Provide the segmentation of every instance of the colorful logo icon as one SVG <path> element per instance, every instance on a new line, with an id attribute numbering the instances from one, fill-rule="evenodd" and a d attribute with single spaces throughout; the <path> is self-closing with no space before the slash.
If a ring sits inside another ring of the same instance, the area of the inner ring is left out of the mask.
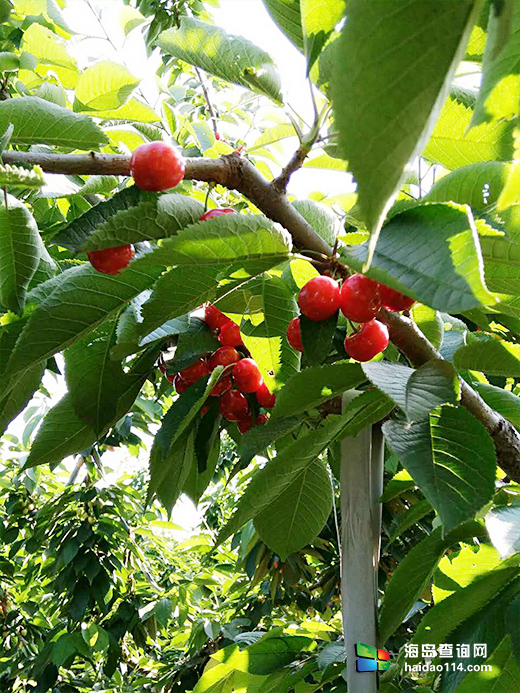
<path id="1" fill-rule="evenodd" d="M 359 672 L 363 672 L 384 671 L 389 669 L 389 652 L 384 650 L 373 647 L 357 641 L 355 648 L 357 657 L 356 664 L 356 670 Z"/>

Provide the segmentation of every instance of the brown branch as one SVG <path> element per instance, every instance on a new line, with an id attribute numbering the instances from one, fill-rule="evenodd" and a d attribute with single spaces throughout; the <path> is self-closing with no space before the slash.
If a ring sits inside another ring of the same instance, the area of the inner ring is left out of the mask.
<path id="1" fill-rule="evenodd" d="M 302 167 L 310 151 L 310 147 L 306 145 L 302 144 L 297 150 L 277 178 L 273 180 L 272 185 L 278 192 L 285 193 L 289 180 L 293 173 Z"/>
<path id="2" fill-rule="evenodd" d="M 241 193 L 257 206 L 268 218 L 280 224 L 289 231 L 298 248 L 332 256 L 332 249 L 314 230 L 289 202 L 284 192 L 265 179 L 250 162 L 237 154 L 229 154 L 218 159 L 186 158 L 186 178 L 206 182 L 215 182 Z M 65 174 L 98 174 L 129 175 L 129 156 L 92 153 L 86 154 L 58 154 L 6 151 L 2 153 L 4 163 L 38 164 L 44 171 Z M 466 382 L 461 380 L 461 404 L 485 426 L 494 441 L 498 463 L 511 479 L 520 482 L 520 435 L 510 423 L 486 404 L 482 399 Z M 419 330 L 413 321 L 402 315 L 381 310 L 381 318 L 388 326 L 391 340 L 416 368 L 434 358 L 441 358 L 440 354 Z"/>

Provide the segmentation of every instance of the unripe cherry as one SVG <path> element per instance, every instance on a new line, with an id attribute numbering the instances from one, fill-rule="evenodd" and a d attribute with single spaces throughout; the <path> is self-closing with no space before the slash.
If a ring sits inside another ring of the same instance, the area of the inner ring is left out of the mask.
<path id="1" fill-rule="evenodd" d="M 263 379 L 257 365 L 253 359 L 245 358 L 237 362 L 233 370 L 233 380 L 237 388 L 243 392 L 249 393 L 257 391 L 263 383 Z"/>
<path id="2" fill-rule="evenodd" d="M 311 279 L 300 291 L 298 300 L 300 307 L 302 313 L 311 320 L 316 321 L 323 321 L 335 314 L 339 307 L 339 286 L 335 280 L 330 277 L 324 276 L 319 276 Z"/>
<path id="3" fill-rule="evenodd" d="M 289 323 L 286 334 L 287 340 L 292 348 L 298 351 L 303 352 L 303 346 L 302 341 L 300 320 L 299 317 L 294 317 Z"/>
<path id="4" fill-rule="evenodd" d="M 350 357 L 361 362 L 365 362 L 370 360 L 380 353 L 385 350 L 389 342 L 389 335 L 387 326 L 375 319 L 363 324 L 360 330 L 356 333 L 346 338 L 344 344 L 345 350 Z"/>
<path id="5" fill-rule="evenodd" d="M 132 245 L 124 245 L 115 247 L 91 251 L 87 251 L 87 256 L 92 266 L 98 271 L 104 274 L 117 275 L 123 269 L 127 267 L 134 255 L 134 249 Z"/>
<path id="6" fill-rule="evenodd" d="M 185 162 L 180 152 L 171 145 L 161 141 L 155 141 L 140 145 L 131 155 L 130 164 L 130 172 L 137 186 L 143 190 L 154 191 L 161 191 L 175 187 L 183 180 L 185 171 Z"/>
<path id="7" fill-rule="evenodd" d="M 340 297 L 340 308 L 344 315 L 349 319 L 355 322 L 361 323 L 370 321 L 376 316 L 381 307 L 381 300 L 379 288 L 379 284 L 366 276 L 361 274 L 355 274 L 345 280 L 341 288 Z"/>

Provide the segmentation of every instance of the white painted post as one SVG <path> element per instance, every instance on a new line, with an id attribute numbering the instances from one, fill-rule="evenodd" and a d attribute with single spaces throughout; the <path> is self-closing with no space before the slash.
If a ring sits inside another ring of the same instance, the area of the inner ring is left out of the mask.
<path id="1" fill-rule="evenodd" d="M 368 426 L 356 436 L 343 439 L 341 446 L 341 460 L 342 576 L 341 586 L 343 627 L 347 659 L 347 693 L 377 693 L 378 686 L 377 675 L 371 672 L 358 672 L 356 668 L 355 645 L 358 641 L 377 647 L 377 635 L 376 630 L 377 568 L 379 557 L 381 517 L 381 507 L 377 500 L 382 493 L 383 470 L 383 438 L 379 427 Z M 353 390 L 343 394 L 343 410 L 358 393 Z"/>

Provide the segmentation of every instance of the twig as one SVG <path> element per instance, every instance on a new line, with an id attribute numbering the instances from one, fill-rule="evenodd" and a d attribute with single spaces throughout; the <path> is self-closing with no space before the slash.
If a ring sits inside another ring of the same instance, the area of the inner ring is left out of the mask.
<path id="1" fill-rule="evenodd" d="M 286 195 L 270 182 L 245 158 L 233 153 L 217 159 L 199 158 L 186 158 L 186 178 L 197 181 L 218 183 L 230 189 L 236 190 L 246 197 L 270 219 L 282 225 L 291 235 L 298 249 L 320 253 L 328 257 L 332 257 L 332 249 L 290 203 Z M 129 156 L 92 153 L 86 154 L 52 154 L 36 152 L 3 151 L 2 156 L 6 164 L 24 163 L 40 165 L 44 171 L 59 173 L 129 175 Z M 461 381 L 461 404 L 485 426 L 494 441 L 499 466 L 514 480 L 520 482 L 520 435 L 510 423 L 487 405 L 482 399 L 465 381 Z M 419 366 L 434 358 L 441 358 L 439 353 L 407 316 L 382 310 L 380 318 L 388 325 L 391 340 L 415 366 Z"/>
<path id="2" fill-rule="evenodd" d="M 301 168 L 310 151 L 310 147 L 302 144 L 296 151 L 287 165 L 283 169 L 279 176 L 273 180 L 272 185 L 278 192 L 285 193 L 290 178 L 295 171 Z"/>
<path id="3" fill-rule="evenodd" d="M 212 104 L 210 99 L 209 94 L 200 71 L 197 67 L 194 67 L 195 72 L 199 80 L 203 93 L 204 97 L 212 123 L 215 136 L 217 133 L 217 121 Z"/>

